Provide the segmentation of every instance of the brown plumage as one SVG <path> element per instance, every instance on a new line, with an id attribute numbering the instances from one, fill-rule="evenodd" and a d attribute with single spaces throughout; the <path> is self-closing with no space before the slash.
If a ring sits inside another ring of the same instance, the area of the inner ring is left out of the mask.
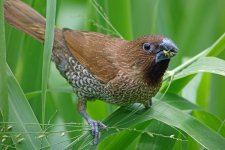
<path id="1" fill-rule="evenodd" d="M 122 46 L 127 43 L 127 41 L 121 39 L 115 38 L 98 33 L 90 32 L 83 32 L 68 30 L 64 30 L 63 35 L 69 49 L 74 57 L 83 65 L 90 70 L 91 74 L 92 72 L 96 78 L 104 82 L 108 82 L 109 81 L 115 77 L 119 70 L 119 66 L 116 63 L 116 62 L 115 58 L 119 58 L 119 57 L 115 55 L 118 55 L 117 51 L 119 51 L 121 47 Z"/>
<path id="2" fill-rule="evenodd" d="M 97 98 L 106 102 L 118 105 L 123 105 L 135 103 L 142 103 L 148 108 L 151 104 L 151 99 L 158 91 L 161 85 L 162 77 L 168 66 L 171 57 L 175 56 L 177 49 L 176 45 L 169 39 L 163 36 L 144 36 L 133 41 L 129 41 L 109 36 L 94 32 L 75 31 L 75 30 L 55 28 L 55 33 L 54 44 L 52 52 L 53 54 L 52 58 L 55 63 L 57 68 L 64 78 L 70 83 L 78 97 L 78 110 L 84 117 L 91 126 L 95 144 L 97 143 L 99 134 L 98 130 L 98 126 L 105 128 L 107 127 L 103 123 L 92 120 L 86 112 L 86 102 L 94 98 Z M 18 0 L 5 0 L 5 17 L 8 23 L 17 28 L 27 33 L 43 43 L 44 42 L 45 26 L 45 19 L 29 6 Z"/>

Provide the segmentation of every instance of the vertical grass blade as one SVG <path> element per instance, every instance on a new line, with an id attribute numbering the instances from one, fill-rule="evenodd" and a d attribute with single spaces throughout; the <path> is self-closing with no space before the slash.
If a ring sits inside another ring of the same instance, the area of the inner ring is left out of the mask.
<path id="1" fill-rule="evenodd" d="M 2 113 L 3 119 L 6 122 L 8 119 L 8 99 L 7 84 L 6 67 L 6 51 L 5 38 L 4 21 L 4 0 L 0 0 L 0 69 L 1 67 L 0 72 L 0 108 Z"/>
<path id="2" fill-rule="evenodd" d="M 46 18 L 46 22 L 45 39 L 44 48 L 43 59 L 42 76 L 42 123 L 45 123 L 45 109 L 46 97 L 46 93 L 48 81 L 50 65 L 51 51 L 53 47 L 54 33 L 55 16 L 56 12 L 56 0 L 47 0 Z"/>

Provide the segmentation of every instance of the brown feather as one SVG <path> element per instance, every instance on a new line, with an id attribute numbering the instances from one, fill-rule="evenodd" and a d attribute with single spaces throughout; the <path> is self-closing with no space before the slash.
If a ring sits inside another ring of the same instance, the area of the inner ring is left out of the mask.
<path id="1" fill-rule="evenodd" d="M 19 0 L 6 0 L 4 3 L 4 12 L 5 18 L 9 24 L 27 33 L 35 38 L 39 41 L 43 43 L 44 42 L 45 28 L 45 18 L 32 8 Z"/>
<path id="2" fill-rule="evenodd" d="M 116 59 L 117 57 L 115 52 L 121 48 L 121 45 L 125 44 L 128 42 L 126 40 L 118 39 L 120 38 L 115 38 L 98 33 L 92 32 L 81 32 L 68 29 L 63 29 L 63 35 L 68 48 L 74 57 L 83 65 L 98 79 L 106 83 L 112 79 L 116 76 L 119 70 Z"/>

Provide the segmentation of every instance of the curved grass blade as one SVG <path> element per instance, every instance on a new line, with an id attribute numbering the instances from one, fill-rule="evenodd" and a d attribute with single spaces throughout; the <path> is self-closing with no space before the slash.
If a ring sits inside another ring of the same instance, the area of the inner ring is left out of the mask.
<path id="1" fill-rule="evenodd" d="M 160 136 L 152 134 L 147 134 L 148 132 L 141 135 L 137 148 L 138 150 L 149 149 L 160 150 L 165 149 L 165 145 L 166 145 L 166 149 L 169 150 L 171 149 L 172 150 L 177 140 L 182 141 L 184 141 L 181 139 L 185 137 L 183 137 L 180 139 L 176 139 L 174 138 L 179 136 L 179 132 L 175 129 L 163 123 L 158 121 L 154 121 L 154 123 L 147 127 L 149 128 L 145 129 L 148 131 L 155 132 L 159 134 L 163 135 L 165 136 Z"/>
<path id="2" fill-rule="evenodd" d="M 220 75 L 225 76 L 225 61 L 221 59 L 214 57 L 206 57 L 199 59 L 199 60 L 192 64 L 188 67 L 183 70 L 176 75 L 175 76 L 175 80 L 178 79 L 183 78 L 190 75 L 202 72 L 206 72 Z"/>
<path id="3" fill-rule="evenodd" d="M 46 138 L 47 137 L 40 138 L 36 138 L 43 132 L 42 130 L 26 98 L 22 90 L 11 71 L 9 67 L 7 68 L 8 80 L 9 101 L 9 122 L 16 122 L 16 124 L 12 124 L 11 126 L 12 126 L 11 130 L 9 132 L 11 136 L 16 147 L 16 148 L 21 149 L 40 149 L 45 146 L 49 146 L 48 142 Z M 31 123 L 36 125 L 29 126 L 31 125 L 27 125 L 24 123 Z M 20 133 L 22 133 L 20 134 L 15 134 L 12 132 Z M 36 132 L 38 134 L 32 134 L 32 132 Z M 23 133 L 27 133 L 26 134 L 22 134 Z"/>
<path id="4" fill-rule="evenodd" d="M 165 145 L 167 145 L 167 149 L 171 149 L 175 143 L 177 139 L 173 138 L 178 136 L 179 134 L 178 130 L 175 129 L 163 123 L 153 119 L 153 120 L 148 121 L 138 124 L 135 126 L 131 128 L 119 129 L 118 127 L 117 130 L 121 132 L 118 132 L 114 134 L 113 134 L 108 137 L 98 145 L 98 149 L 100 150 L 104 149 L 105 150 L 116 149 L 114 148 L 119 147 L 121 149 L 126 149 L 130 146 L 130 142 L 131 144 L 137 140 L 135 149 L 156 149 L 156 147 L 160 149 L 161 147 L 161 149 L 165 148 Z M 144 148 L 144 147 L 148 147 L 149 148 Z"/>
<path id="5" fill-rule="evenodd" d="M 155 101 L 155 106 L 151 108 L 152 109 L 146 111 L 140 110 L 140 112 L 133 115 L 132 117 L 132 121 L 127 120 L 127 122 L 134 123 L 141 122 L 145 120 L 149 120 L 149 118 L 153 118 L 157 120 L 161 121 L 171 126 L 177 127 L 178 128 L 184 131 L 203 146 L 209 149 L 221 149 L 224 145 L 225 147 L 225 141 L 223 137 L 210 129 L 206 126 L 191 116 L 167 104 L 161 101 Z M 125 112 L 125 110 L 121 108 L 109 117 L 111 123 L 113 121 L 113 117 L 118 118 L 122 118 L 126 116 L 128 112 Z M 136 109 L 136 105 L 132 108 Z"/>
<path id="6" fill-rule="evenodd" d="M 110 127 L 131 127 L 142 122 L 150 120 L 155 119 L 169 125 L 169 126 L 178 128 L 185 132 L 194 139 L 205 148 L 214 150 L 215 149 L 222 149 L 225 145 L 225 140 L 222 136 L 211 129 L 193 117 L 186 113 L 172 106 L 165 103 L 165 102 L 154 99 L 154 107 L 148 110 L 142 109 L 136 105 L 134 105 L 131 107 L 122 107 L 116 111 L 106 119 L 104 123 Z M 82 147 L 86 144 L 87 145 L 85 148 L 90 146 L 91 140 L 92 142 L 92 137 L 87 133 L 83 135 L 82 134 L 81 138 L 76 140 L 66 148 L 70 148 L 76 145 L 81 145 Z M 100 141 L 104 140 L 107 136 L 118 131 L 111 129 L 107 131 L 103 131 Z M 139 110 L 128 117 L 127 117 L 133 110 Z M 125 118 L 119 125 L 118 123 L 119 119 L 120 121 L 122 119 Z"/>
<path id="7" fill-rule="evenodd" d="M 167 93 L 165 96 L 161 97 L 162 95 L 162 93 L 158 93 L 156 97 L 156 98 L 161 100 L 161 101 L 165 102 L 170 105 L 178 109 L 183 110 L 201 110 L 203 109 L 198 106 L 192 103 L 186 99 L 178 95 L 170 93 Z"/>

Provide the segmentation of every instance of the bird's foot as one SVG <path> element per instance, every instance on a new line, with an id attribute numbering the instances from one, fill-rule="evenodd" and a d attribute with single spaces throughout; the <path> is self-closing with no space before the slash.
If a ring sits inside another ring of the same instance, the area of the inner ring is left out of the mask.
<path id="1" fill-rule="evenodd" d="M 106 130 L 107 130 L 107 126 L 106 125 L 99 121 L 95 121 L 95 120 L 90 119 L 88 120 L 87 121 L 91 128 L 91 132 L 94 138 L 93 144 L 96 145 L 98 143 L 99 135 L 99 127 L 101 127 Z"/>

